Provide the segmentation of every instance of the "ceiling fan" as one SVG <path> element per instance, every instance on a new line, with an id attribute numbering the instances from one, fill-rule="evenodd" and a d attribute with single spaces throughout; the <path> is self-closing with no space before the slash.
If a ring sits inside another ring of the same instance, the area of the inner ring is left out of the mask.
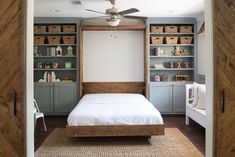
<path id="1" fill-rule="evenodd" d="M 106 18 L 107 23 L 111 26 L 115 26 L 119 25 L 119 24 L 121 20 L 121 18 L 138 19 L 145 19 L 148 17 L 138 16 L 132 16 L 127 14 L 129 14 L 139 12 L 139 10 L 135 8 L 131 8 L 126 10 L 121 11 L 117 11 L 119 10 L 115 7 L 115 0 L 107 0 L 111 2 L 112 6 L 112 8 L 106 9 L 105 13 L 103 12 L 93 10 L 89 9 L 85 9 L 88 11 L 98 13 L 105 15 L 107 16 L 99 16 L 102 17 Z"/>

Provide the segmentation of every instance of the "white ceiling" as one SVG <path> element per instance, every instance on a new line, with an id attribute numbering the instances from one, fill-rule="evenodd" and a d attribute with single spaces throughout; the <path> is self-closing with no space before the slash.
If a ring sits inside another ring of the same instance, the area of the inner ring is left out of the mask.
<path id="1" fill-rule="evenodd" d="M 116 0 L 116 7 L 121 11 L 130 8 L 136 8 L 140 10 L 140 12 L 132 14 L 133 15 L 145 16 L 150 17 L 197 17 L 203 15 L 204 9 L 204 0 Z M 35 0 L 35 17 L 83 17 L 83 18 L 100 16 L 100 14 L 89 12 L 84 9 L 91 9 L 96 10 L 101 12 L 105 12 L 105 9 L 110 8 L 111 6 L 110 2 L 106 0 L 80 0 L 83 5 L 75 5 L 71 4 L 71 0 Z M 59 10 L 59 12 L 51 11 L 52 10 Z"/>

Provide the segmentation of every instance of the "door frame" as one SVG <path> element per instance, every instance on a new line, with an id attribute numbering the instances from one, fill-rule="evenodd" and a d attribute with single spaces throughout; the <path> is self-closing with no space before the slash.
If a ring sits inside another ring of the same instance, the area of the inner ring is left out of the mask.
<path id="1" fill-rule="evenodd" d="M 204 1 L 205 7 L 205 34 L 206 48 L 207 52 L 205 57 L 207 58 L 207 66 L 205 67 L 206 75 L 206 108 L 207 114 L 206 119 L 207 117 L 206 124 L 206 157 L 213 157 L 214 155 L 214 107 L 214 65 L 213 38 L 213 0 L 206 0 Z"/>
<path id="2" fill-rule="evenodd" d="M 25 108 L 26 130 L 25 135 L 26 135 L 25 139 L 26 147 L 25 145 L 26 153 L 26 157 L 34 157 L 34 113 L 33 115 L 34 109 L 33 101 L 34 95 L 33 76 L 33 35 L 34 11 L 34 0 L 26 0 L 26 46 L 25 44 L 26 50 L 26 59 L 25 57 L 26 63 L 26 92 L 26 103 L 25 101 L 26 106 Z"/>
<path id="3" fill-rule="evenodd" d="M 34 157 L 34 117 L 32 113 L 34 109 L 32 104 L 34 95 L 33 93 L 34 89 L 33 84 L 33 59 L 32 61 L 33 55 L 33 34 L 34 0 L 26 0 L 27 9 L 26 18 L 27 22 L 26 27 L 27 27 L 26 36 L 26 68 L 27 66 L 26 73 L 26 110 L 25 114 L 26 118 L 26 157 Z M 214 147 L 213 143 L 214 141 L 214 128 L 213 122 L 214 124 L 214 120 L 213 110 L 214 112 L 213 95 L 214 91 L 213 86 L 213 77 L 214 79 L 213 66 L 213 5 L 212 0 L 205 0 L 205 18 L 206 24 L 205 22 L 206 36 L 206 44 L 208 63 L 206 69 L 206 90 L 207 88 L 206 97 L 206 107 L 207 111 L 206 144 L 206 157 L 213 157 Z"/>

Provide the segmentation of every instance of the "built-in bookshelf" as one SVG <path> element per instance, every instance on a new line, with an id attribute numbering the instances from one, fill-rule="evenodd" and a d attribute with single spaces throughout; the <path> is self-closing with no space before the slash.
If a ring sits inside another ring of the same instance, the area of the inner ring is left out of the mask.
<path id="1" fill-rule="evenodd" d="M 52 74 L 52 71 L 56 76 L 57 82 L 77 82 L 77 55 L 78 57 L 77 24 L 75 23 L 35 23 L 34 43 L 34 82 L 53 82 L 53 80 L 45 80 L 45 73 Z M 50 37 L 55 37 L 55 41 L 50 41 Z M 63 41 L 68 39 L 69 37 L 70 41 Z"/>
<path id="2" fill-rule="evenodd" d="M 62 18 L 40 17 L 36 17 L 34 20 L 34 77 L 34 99 L 36 100 L 39 107 L 40 111 L 47 115 L 65 115 L 69 114 L 76 105 L 79 99 L 78 97 L 79 93 L 78 80 L 79 82 L 79 58 L 78 60 L 79 54 L 79 33 L 80 18 Z M 55 79 L 54 74 L 56 77 Z"/>
<path id="3" fill-rule="evenodd" d="M 148 33 L 148 61 L 149 65 L 148 70 L 149 86 L 149 94 L 148 96 L 151 103 L 163 114 L 185 114 L 185 84 L 192 83 L 195 79 L 197 68 L 197 38 L 196 34 L 197 30 L 196 25 L 196 18 L 148 18 L 147 23 L 149 32 Z"/>
<path id="4" fill-rule="evenodd" d="M 194 30 L 194 24 L 166 23 L 150 23 L 149 26 L 149 68 L 150 82 L 178 82 L 183 81 L 190 82 L 194 80 L 194 60 L 195 56 L 194 53 L 195 49 L 194 36 L 195 35 Z M 191 28 L 191 32 L 181 32 L 181 27 Z M 166 27 L 175 29 L 177 32 L 172 33 L 166 31 L 172 31 L 170 30 L 166 30 Z M 181 76 L 185 76 L 185 79 L 179 81 L 176 77 L 180 75 Z M 182 38 L 186 39 L 190 38 L 191 42 L 186 42 L 186 43 L 181 40 Z M 169 37 L 176 41 L 173 43 L 168 43 Z M 158 41 L 155 42 L 153 41 L 156 37 Z M 177 50 L 178 54 L 175 53 Z M 152 28 L 156 28 L 155 30 Z"/>

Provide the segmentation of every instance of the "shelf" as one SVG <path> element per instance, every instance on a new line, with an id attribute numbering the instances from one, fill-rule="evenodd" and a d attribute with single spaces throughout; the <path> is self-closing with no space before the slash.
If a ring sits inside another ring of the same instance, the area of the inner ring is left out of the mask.
<path id="1" fill-rule="evenodd" d="M 34 58 L 76 58 L 76 55 L 72 56 L 34 56 Z"/>
<path id="2" fill-rule="evenodd" d="M 195 69 L 193 68 L 170 68 L 160 69 L 150 68 L 151 71 L 190 71 Z"/>
<path id="3" fill-rule="evenodd" d="M 34 44 L 34 46 L 76 46 L 78 44 Z"/>
<path id="4" fill-rule="evenodd" d="M 158 83 L 169 83 L 182 84 L 191 84 L 194 82 L 192 81 L 185 81 L 187 82 L 181 81 L 158 81 L 160 82 L 154 81 L 150 81 L 151 84 Z"/>
<path id="5" fill-rule="evenodd" d="M 62 83 L 66 84 L 77 83 L 76 81 L 70 82 L 64 82 L 60 81 L 62 82 L 34 82 L 34 84 L 64 84 Z"/>
<path id="6" fill-rule="evenodd" d="M 38 71 L 76 71 L 76 68 L 65 68 L 51 69 L 36 69 L 36 68 L 33 70 Z"/>
<path id="7" fill-rule="evenodd" d="M 194 44 L 151 44 L 149 45 L 154 47 L 155 46 L 160 46 L 164 47 L 164 46 L 168 47 L 173 46 L 194 46 Z"/>
<path id="8" fill-rule="evenodd" d="M 195 56 L 190 56 L 192 55 L 188 56 L 150 56 L 150 58 L 193 58 Z"/>
<path id="9" fill-rule="evenodd" d="M 151 32 L 148 34 L 153 35 L 193 35 L 196 33 L 157 33 Z"/>
<path id="10" fill-rule="evenodd" d="M 55 33 L 47 32 L 43 32 L 41 33 L 34 33 L 34 35 L 75 35 L 78 33 L 74 32 L 61 32 Z"/>

